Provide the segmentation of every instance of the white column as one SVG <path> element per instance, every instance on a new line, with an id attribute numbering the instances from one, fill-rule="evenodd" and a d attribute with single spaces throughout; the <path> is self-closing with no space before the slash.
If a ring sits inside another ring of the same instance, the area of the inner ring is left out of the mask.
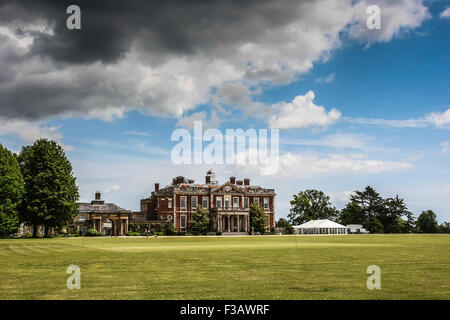
<path id="1" fill-rule="evenodd" d="M 176 207 L 176 203 L 177 203 L 176 199 L 176 195 L 174 192 L 173 205 L 173 213 L 174 223 L 173 221 L 175 229 L 177 229 L 178 232 L 177 224 Z"/>

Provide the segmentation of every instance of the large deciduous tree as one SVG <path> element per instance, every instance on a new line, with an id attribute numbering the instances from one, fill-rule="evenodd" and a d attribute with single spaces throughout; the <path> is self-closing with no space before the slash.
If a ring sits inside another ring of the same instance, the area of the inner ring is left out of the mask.
<path id="1" fill-rule="evenodd" d="M 403 224 L 402 232 L 405 233 L 410 233 L 415 232 L 416 226 L 415 228 L 416 222 L 416 221 L 412 213 L 413 212 L 407 211 L 405 215 L 406 219 Z"/>
<path id="2" fill-rule="evenodd" d="M 259 203 L 254 203 L 252 204 L 251 204 L 249 209 L 250 221 L 250 225 L 253 232 L 256 232 L 262 234 L 264 233 L 266 226 L 267 217 L 264 211 Z"/>
<path id="3" fill-rule="evenodd" d="M 19 225 L 19 206 L 24 190 L 24 184 L 19 164 L 15 155 L 0 144 L 0 236 L 9 236 L 17 232 Z"/>
<path id="4" fill-rule="evenodd" d="M 196 210 L 192 213 L 192 219 L 191 223 L 192 231 L 195 234 L 200 234 L 204 235 L 208 233 L 210 229 L 210 215 L 208 210 L 203 208 L 201 207 L 203 206 L 198 206 Z"/>
<path id="5" fill-rule="evenodd" d="M 426 210 L 421 213 L 417 219 L 416 225 L 417 227 L 417 231 L 423 233 L 436 233 L 438 230 L 438 223 L 436 219 L 436 214 L 431 210 Z"/>
<path id="6" fill-rule="evenodd" d="M 440 225 L 439 225 L 438 229 L 438 233 L 450 233 L 450 224 L 449 222 L 445 222 Z"/>
<path id="7" fill-rule="evenodd" d="M 288 234 L 292 234 L 294 233 L 294 229 L 290 223 L 285 219 L 284 218 L 280 218 L 276 223 L 276 227 L 284 229 L 284 233 Z"/>
<path id="8" fill-rule="evenodd" d="M 289 222 L 293 225 L 299 225 L 309 220 L 326 219 L 334 220 L 336 218 L 338 211 L 331 204 L 329 196 L 325 195 L 322 191 L 313 190 L 300 191 L 290 202 L 291 206 L 290 212 L 288 215 Z"/>
<path id="9" fill-rule="evenodd" d="M 409 211 L 403 200 L 398 195 L 394 198 L 389 198 L 384 200 L 383 206 L 383 210 L 380 211 L 377 217 L 383 226 L 384 233 L 399 233 L 404 231 L 405 227 L 405 222 L 402 218 L 403 216 L 408 217 Z"/>
<path id="10" fill-rule="evenodd" d="M 61 227 L 71 222 L 78 211 L 78 206 L 77 202 L 79 195 L 76 179 L 73 174 L 72 166 L 63 149 L 57 142 L 46 139 L 39 139 L 31 146 L 23 147 L 19 159 L 25 186 L 25 191 L 21 208 L 21 217 L 24 222 L 33 225 L 33 236 L 37 237 L 37 227 L 43 224 L 45 236 L 49 236 L 49 228 L 54 227 Z"/>
<path id="11" fill-rule="evenodd" d="M 367 219 L 363 210 L 356 202 L 352 201 L 348 203 L 344 209 L 342 209 L 338 217 L 338 222 L 344 225 L 353 224 L 359 224 L 363 225 L 365 224 Z"/>

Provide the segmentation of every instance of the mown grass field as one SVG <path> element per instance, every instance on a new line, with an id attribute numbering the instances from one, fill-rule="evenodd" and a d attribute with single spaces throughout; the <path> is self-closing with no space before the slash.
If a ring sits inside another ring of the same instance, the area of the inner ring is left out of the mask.
<path id="1" fill-rule="evenodd" d="M 347 235 L 343 236 L 296 236 L 218 237 L 103 238 L 68 238 L 0 240 L 0 299 L 450 299 L 450 235 Z M 81 269 L 81 290 L 69 290 L 66 286 L 67 275 L 66 270 L 69 265 L 78 265 Z M 366 283 L 368 276 L 366 270 L 369 265 L 378 265 L 381 269 L 381 290 L 367 290 Z"/>

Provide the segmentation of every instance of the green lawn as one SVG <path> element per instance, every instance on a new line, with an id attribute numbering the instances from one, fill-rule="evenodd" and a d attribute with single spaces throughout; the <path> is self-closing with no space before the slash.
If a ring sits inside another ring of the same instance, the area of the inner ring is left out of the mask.
<path id="1" fill-rule="evenodd" d="M 450 235 L 347 235 L 338 236 L 187 237 L 131 238 L 68 238 L 0 240 L 0 299 L 450 299 Z M 66 286 L 66 268 L 70 265 L 78 265 L 81 269 L 81 290 L 69 290 Z M 367 290 L 366 285 L 367 276 L 366 270 L 369 265 L 378 265 L 381 269 L 381 290 Z"/>

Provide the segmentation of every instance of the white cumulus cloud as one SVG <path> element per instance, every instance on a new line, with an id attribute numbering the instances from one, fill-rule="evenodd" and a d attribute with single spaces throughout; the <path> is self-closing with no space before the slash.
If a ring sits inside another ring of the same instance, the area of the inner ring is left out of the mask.
<path id="1" fill-rule="evenodd" d="M 27 143 L 31 143 L 38 139 L 43 138 L 55 140 L 67 151 L 72 151 L 75 149 L 69 145 L 65 145 L 62 141 L 63 136 L 60 130 L 60 126 L 47 126 L 34 122 L 22 120 L 14 120 L 4 119 L 0 118 L 0 136 L 13 135 L 18 137 L 22 141 Z"/>
<path id="2" fill-rule="evenodd" d="M 383 160 L 369 159 L 362 155 L 358 154 L 333 154 L 324 156 L 304 154 L 293 154 L 289 152 L 280 156 L 280 174 L 287 176 L 295 176 L 304 177 L 313 176 L 319 174 L 338 174 L 347 173 L 368 174 L 402 170 L 412 168 L 412 164 L 405 162 Z"/>
<path id="3" fill-rule="evenodd" d="M 315 96 L 314 91 L 308 91 L 306 94 L 295 97 L 293 101 L 288 103 L 284 102 L 273 105 L 276 114 L 269 119 L 269 124 L 271 128 L 287 129 L 300 128 L 306 128 L 312 126 L 317 126 L 326 127 L 336 122 L 341 117 L 341 113 L 336 109 L 331 109 L 328 113 L 323 106 L 319 106 L 313 103 Z"/>
<path id="4" fill-rule="evenodd" d="M 437 127 L 442 127 L 446 126 L 450 124 L 450 109 L 448 109 L 444 112 L 440 113 L 438 112 L 430 113 L 426 118 L 430 123 Z"/>
<path id="5" fill-rule="evenodd" d="M 441 12 L 440 16 L 442 19 L 447 18 L 447 19 L 450 18 L 450 7 L 448 7 L 442 12 Z"/>

